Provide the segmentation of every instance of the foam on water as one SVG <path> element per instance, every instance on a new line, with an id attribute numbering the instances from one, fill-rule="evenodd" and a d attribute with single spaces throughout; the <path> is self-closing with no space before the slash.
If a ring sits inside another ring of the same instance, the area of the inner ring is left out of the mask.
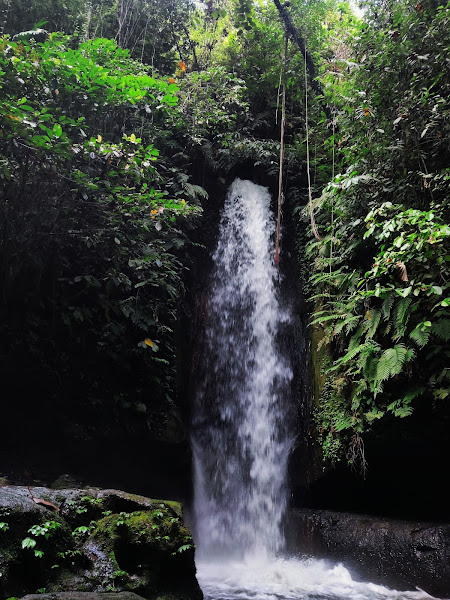
<path id="1" fill-rule="evenodd" d="M 314 559 L 291 559 L 287 560 L 256 556 L 246 560 L 225 562 L 221 561 L 198 561 L 197 566 L 197 575 L 206 600 L 377 600 L 429 600 L 433 597 L 420 590 L 404 592 L 389 589 L 383 586 L 354 580 L 347 569 L 341 564 L 333 565 L 327 561 Z"/>

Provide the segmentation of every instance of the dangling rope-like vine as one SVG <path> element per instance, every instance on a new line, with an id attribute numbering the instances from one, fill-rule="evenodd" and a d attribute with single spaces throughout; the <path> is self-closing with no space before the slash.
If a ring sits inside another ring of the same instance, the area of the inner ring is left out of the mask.
<path id="1" fill-rule="evenodd" d="M 312 198 L 311 180 L 310 173 L 310 163 L 309 140 L 308 108 L 308 88 L 307 71 L 306 48 L 305 50 L 304 70 L 305 82 L 305 116 L 306 138 L 307 162 L 307 169 L 308 191 L 308 204 L 310 217 L 311 227 L 315 238 L 320 241 L 321 239 L 318 233 L 317 227 L 315 222 Z"/>
<path id="2" fill-rule="evenodd" d="M 285 80 L 286 66 L 288 43 L 288 37 L 286 33 L 285 46 L 282 69 L 282 79 L 281 83 L 282 87 L 282 114 L 280 128 L 280 150 L 279 173 L 278 211 L 277 216 L 276 241 L 275 250 L 275 265 L 278 266 L 279 262 L 279 252 L 281 229 L 282 205 L 284 200 L 283 193 L 283 173 L 284 151 L 284 140 L 285 118 L 286 91 Z"/>
<path id="3" fill-rule="evenodd" d="M 333 250 L 334 234 L 334 198 L 333 196 L 331 207 L 331 229 L 330 250 L 329 271 L 331 275 L 332 269 Z M 335 175 L 335 131 L 336 117 L 337 116 L 333 115 L 332 126 L 332 138 L 333 142 L 332 147 L 332 181 L 334 181 Z"/>

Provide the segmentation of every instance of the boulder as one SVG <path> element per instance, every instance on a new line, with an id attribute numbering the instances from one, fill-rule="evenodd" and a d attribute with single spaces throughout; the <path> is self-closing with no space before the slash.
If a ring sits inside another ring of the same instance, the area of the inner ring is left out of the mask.
<path id="1" fill-rule="evenodd" d="M 323 510 L 303 509 L 291 510 L 288 519 L 288 548 L 291 552 L 304 553 L 333 559 L 344 563 L 356 578 L 369 578 L 374 582 L 402 589 L 412 589 L 418 587 L 433 595 L 447 598 L 450 594 L 450 525 L 378 518 L 371 516 Z"/>
<path id="2" fill-rule="evenodd" d="M 188 600 L 201 600 L 202 594 L 195 576 L 194 545 L 189 531 L 183 522 L 181 505 L 177 502 L 151 499 L 117 490 L 105 490 L 93 488 L 79 489 L 53 489 L 40 487 L 0 486 L 0 564 L 0 597 L 19 596 L 42 590 L 56 598 L 70 598 L 61 594 L 78 592 L 80 598 L 91 599 L 80 593 L 135 592 L 150 600 L 159 596 Z"/>
<path id="3" fill-rule="evenodd" d="M 144 600 L 144 598 L 132 592 L 114 592 L 110 593 L 80 592 L 73 591 L 73 592 L 48 593 L 38 594 L 29 594 L 23 597 L 21 600 Z"/>

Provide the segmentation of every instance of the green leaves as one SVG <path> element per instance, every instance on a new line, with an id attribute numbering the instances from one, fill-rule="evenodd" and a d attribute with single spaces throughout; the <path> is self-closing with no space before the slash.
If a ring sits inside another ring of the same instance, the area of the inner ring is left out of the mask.
<path id="1" fill-rule="evenodd" d="M 398 344 L 393 347 L 388 349 L 383 352 L 379 360 L 374 381 L 374 392 L 377 393 L 381 388 L 381 384 L 388 379 L 398 374 L 402 371 L 405 364 L 413 359 L 415 355 L 414 351 L 406 347 L 402 344 Z"/>
<path id="2" fill-rule="evenodd" d="M 54 521 L 48 521 L 40 525 L 34 525 L 27 531 L 31 534 L 36 537 L 41 536 L 45 537 L 45 539 L 49 539 L 53 535 L 55 531 L 61 527 L 61 523 Z M 22 545 L 22 547 L 34 547 L 29 545 L 25 546 Z M 26 539 L 29 540 L 29 538 Z"/>
<path id="3" fill-rule="evenodd" d="M 309 278 L 316 306 L 312 321 L 313 327 L 320 328 L 321 344 L 330 359 L 328 387 L 324 388 L 318 412 L 318 424 L 325 450 L 336 449 L 335 441 L 352 440 L 351 431 L 359 434 L 387 415 L 403 418 L 410 415 L 418 399 L 432 411 L 439 410 L 439 400 L 447 397 L 450 390 L 449 312 L 450 260 L 449 212 L 450 178 L 447 141 L 450 132 L 448 103 L 442 100 L 449 93 L 450 73 L 442 68 L 443 50 L 450 42 L 450 7 L 428 12 L 426 21 L 402 1 L 395 5 L 395 26 L 390 21 L 391 15 L 368 3 L 370 25 L 359 32 L 352 61 L 359 65 L 336 78 L 331 70 L 324 76 L 330 101 L 334 103 L 339 137 L 330 136 L 334 163 L 341 172 L 330 181 L 316 202 L 316 218 L 319 231 L 325 232 L 323 240 L 310 243 L 314 272 Z M 417 26 L 422 27 L 422 36 L 416 37 Z M 344 275 L 356 273 L 352 280 Z"/>
<path id="4" fill-rule="evenodd" d="M 174 330 L 184 286 L 183 275 L 189 260 L 190 232 L 202 210 L 192 205 L 207 195 L 173 159 L 179 87 L 156 74 L 150 78 L 148 66 L 134 60 L 112 40 L 94 39 L 76 46 L 75 41 L 57 33 L 41 44 L 19 44 L 3 38 L 0 43 L 1 96 L 0 101 L 0 191 L 9 201 L 0 205 L 0 220 L 9 226 L 8 240 L 2 248 L 5 265 L 15 266 L 3 274 L 9 292 L 2 297 L 3 310 L 28 317 L 3 323 L 1 332 L 13 361 L 18 359 L 14 349 L 26 342 L 41 374 L 37 397 L 50 404 L 56 396 L 65 396 L 65 410 L 79 414 L 102 410 L 110 421 L 160 429 L 165 409 L 175 396 L 176 371 Z M 31 312 L 24 309 L 35 281 L 41 282 L 33 292 L 37 300 Z M 147 337 L 159 341 L 150 348 L 139 342 Z M 73 358 L 74 354 L 86 357 L 81 366 Z M 61 375 L 58 381 L 51 377 L 56 369 Z M 74 368 L 77 372 L 76 383 L 71 385 Z M 135 406 L 142 406 L 146 409 L 137 413 Z"/>
<path id="5" fill-rule="evenodd" d="M 37 541 L 32 538 L 28 537 L 24 539 L 23 538 L 21 545 L 22 548 L 25 549 L 33 549 L 36 545 Z"/>
<path id="6" fill-rule="evenodd" d="M 57 138 L 59 138 L 61 136 L 62 132 L 62 128 L 60 124 L 58 123 L 56 123 L 53 128 L 53 135 Z"/>

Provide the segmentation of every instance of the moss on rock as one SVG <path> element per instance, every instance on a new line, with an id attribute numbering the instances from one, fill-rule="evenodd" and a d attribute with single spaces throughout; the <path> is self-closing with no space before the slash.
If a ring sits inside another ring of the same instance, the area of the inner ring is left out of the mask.
<path id="1" fill-rule="evenodd" d="M 195 569 L 193 559 L 194 545 L 189 531 L 171 505 L 161 501 L 150 511 L 138 511 L 130 513 L 123 513 L 109 515 L 98 521 L 85 546 L 85 552 L 90 554 L 91 559 L 102 561 L 101 571 L 108 571 L 115 580 L 120 579 L 120 585 L 124 588 L 153 596 L 160 593 L 177 591 L 177 598 L 184 589 L 188 592 L 188 597 L 199 597 L 199 589 L 195 577 Z M 110 566 L 105 569 L 105 562 Z M 176 582 L 173 576 L 176 572 Z"/>
<path id="2" fill-rule="evenodd" d="M 0 520 L 9 524 L 0 534 L 0 596 L 4 597 L 21 595 L 44 586 L 48 592 L 80 591 L 87 592 L 132 591 L 152 599 L 158 597 L 192 600 L 202 599 L 202 595 L 195 576 L 194 548 L 189 529 L 183 524 L 181 505 L 176 502 L 151 499 L 115 490 L 84 489 L 52 490 L 45 488 L 33 488 L 33 494 L 26 488 L 9 486 L 0 489 Z M 23 549 L 20 542 L 29 534 L 28 529 L 33 525 L 40 525 L 51 520 L 59 523 L 49 539 L 38 534 L 37 543 L 44 553 L 41 558 L 35 556 L 32 548 Z M 60 510 L 51 512 L 45 504 L 37 504 L 32 498 L 37 496 L 55 505 Z"/>

